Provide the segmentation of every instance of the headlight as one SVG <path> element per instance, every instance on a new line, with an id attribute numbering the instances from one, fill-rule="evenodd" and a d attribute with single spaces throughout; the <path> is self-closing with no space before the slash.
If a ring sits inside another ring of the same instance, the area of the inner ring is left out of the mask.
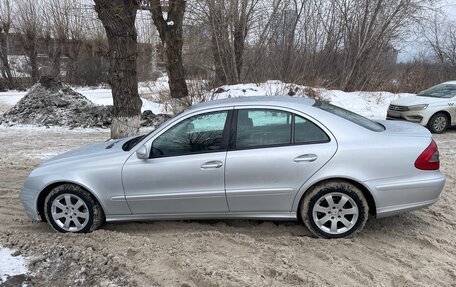
<path id="1" fill-rule="evenodd" d="M 428 106 L 428 104 L 421 104 L 419 105 L 409 106 L 409 110 L 412 111 L 417 111 L 426 109 Z"/>

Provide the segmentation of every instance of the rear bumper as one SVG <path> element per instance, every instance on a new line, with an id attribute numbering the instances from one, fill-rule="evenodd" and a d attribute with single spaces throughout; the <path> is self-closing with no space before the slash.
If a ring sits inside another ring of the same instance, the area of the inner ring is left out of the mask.
<path id="1" fill-rule="evenodd" d="M 376 205 L 376 213 L 378 218 L 390 216 L 411 211 L 431 205 L 437 202 L 445 184 L 445 176 L 439 171 L 424 172 L 423 175 L 414 177 L 408 180 L 401 178 L 385 181 L 387 180 L 377 180 L 366 182 L 372 189 Z"/>
<path id="2" fill-rule="evenodd" d="M 400 205 L 400 206 L 396 205 L 396 206 L 381 208 L 377 208 L 377 218 L 381 218 L 395 215 L 409 212 L 414 210 L 423 208 L 431 205 L 437 202 L 439 198 L 437 198 L 430 200 L 416 203 Z"/>

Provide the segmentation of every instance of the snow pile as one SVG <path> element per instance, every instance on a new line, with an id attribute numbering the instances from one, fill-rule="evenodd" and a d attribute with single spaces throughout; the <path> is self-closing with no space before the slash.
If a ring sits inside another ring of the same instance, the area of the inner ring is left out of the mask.
<path id="1" fill-rule="evenodd" d="M 171 118 L 171 116 L 167 114 L 161 114 L 155 115 L 151 110 L 147 110 L 142 113 L 141 117 L 141 121 L 140 123 L 142 127 L 151 127 L 155 129 L 164 122 L 170 118 Z"/>
<path id="2" fill-rule="evenodd" d="M 277 80 L 270 80 L 263 83 L 255 84 L 257 83 L 251 83 L 231 85 L 225 85 L 212 90 L 212 99 L 218 99 L 235 97 L 246 96 L 312 96 L 321 97 L 315 89 L 308 87 L 300 85 L 289 83 L 285 83 L 281 81 Z M 309 95 L 313 93 L 316 94 Z"/>
<path id="3" fill-rule="evenodd" d="M 25 96 L 12 108 L 4 114 L 1 122 L 7 125 L 14 125 L 18 124 L 27 125 L 50 126 L 87 127 L 106 127 L 110 125 L 111 121 L 111 107 L 107 106 L 100 106 L 96 105 L 82 95 L 63 85 L 51 77 L 42 77 L 39 83 L 35 84 Z"/>
<path id="4" fill-rule="evenodd" d="M 99 127 L 104 128 L 109 127 L 112 121 L 112 106 L 108 105 L 98 105 L 89 100 L 88 98 L 50 77 L 43 77 L 40 82 L 34 85 L 26 95 L 20 98 L 16 105 L 6 112 L 0 119 L 0 123 L 8 126 L 19 125 L 54 126 L 64 126 L 72 128 L 80 127 L 87 128 Z M 141 117 L 141 125 L 156 127 L 164 121 L 168 119 L 169 115 L 155 115 L 151 110 L 145 110 Z M 149 107 L 155 110 L 160 110 L 151 103 Z"/>
<path id="5" fill-rule="evenodd" d="M 26 274 L 28 271 L 25 263 L 25 259 L 21 256 L 13 256 L 13 250 L 6 248 L 0 248 L 0 285 L 7 281 L 13 281 L 12 277 Z M 11 286 L 15 286 L 12 283 Z"/>

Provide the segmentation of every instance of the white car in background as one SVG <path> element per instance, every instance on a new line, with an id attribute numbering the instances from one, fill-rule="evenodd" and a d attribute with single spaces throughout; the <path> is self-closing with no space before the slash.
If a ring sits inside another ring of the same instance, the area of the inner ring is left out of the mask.
<path id="1" fill-rule="evenodd" d="M 444 133 L 448 127 L 456 125 L 456 81 L 449 81 L 432 87 L 414 96 L 402 98 L 392 101 L 388 108 L 387 115 L 387 120 L 404 120 L 420 124 L 428 128 L 433 133 Z"/>

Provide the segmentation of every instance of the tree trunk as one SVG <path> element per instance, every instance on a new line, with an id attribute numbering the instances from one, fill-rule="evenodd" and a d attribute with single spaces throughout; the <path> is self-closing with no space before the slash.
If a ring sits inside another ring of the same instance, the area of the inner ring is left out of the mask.
<path id="1" fill-rule="evenodd" d="M 50 70 L 46 72 L 48 73 L 53 76 L 53 77 L 58 78 L 60 74 L 60 66 L 62 53 L 62 49 L 63 41 L 59 39 L 53 39 L 49 33 L 44 39 L 44 42 L 47 47 L 47 51 L 48 57 L 50 61 Z"/>
<path id="2" fill-rule="evenodd" d="M 67 71 L 66 77 L 67 81 L 68 82 L 72 84 L 77 84 L 79 83 L 76 78 L 76 75 L 78 75 L 80 71 L 80 69 L 78 66 L 78 60 L 81 52 L 82 44 L 82 40 L 78 39 L 73 39 L 73 40 L 69 42 L 70 46 L 68 50 L 66 50 L 65 56 L 69 59 L 68 62 L 67 67 L 70 67 Z"/>
<path id="3" fill-rule="evenodd" d="M 155 26 L 157 27 L 162 44 L 163 44 L 166 57 L 166 66 L 169 78 L 169 82 L 171 97 L 175 99 L 181 99 L 188 96 L 188 90 L 186 82 L 182 58 L 183 34 L 182 26 L 183 22 L 183 17 L 185 10 L 186 0 L 181 0 L 169 1 L 169 6 L 167 19 L 164 18 L 162 8 L 160 4 L 160 0 L 150 0 L 150 8 Z"/>
<path id="4" fill-rule="evenodd" d="M 54 51 L 52 57 L 52 67 L 51 72 L 54 77 L 59 77 L 61 70 L 61 66 L 62 47 L 64 44 L 65 43 L 61 40 L 54 40 L 56 41 L 54 45 L 55 45 Z"/>
<path id="5" fill-rule="evenodd" d="M 236 63 L 232 45 L 231 44 L 228 23 L 229 21 L 225 5 L 225 3 L 209 0 L 211 1 L 207 1 L 208 9 L 208 20 L 210 24 L 212 43 L 212 51 L 216 74 L 216 83 L 220 85 L 223 84 L 233 84 L 237 83 L 236 74 Z"/>
<path id="6" fill-rule="evenodd" d="M 27 53 L 28 56 L 31 69 L 31 76 L 33 83 L 39 82 L 38 81 L 40 77 L 39 73 L 38 60 L 38 53 L 36 45 L 36 38 L 32 40 L 28 46 Z"/>
<path id="7" fill-rule="evenodd" d="M 7 83 L 9 89 L 14 89 L 15 85 L 8 58 L 8 31 L 1 31 L 0 34 L 0 60 L 2 64 L 2 73 L 6 79 Z"/>
<path id="8" fill-rule="evenodd" d="M 139 96 L 138 89 L 136 65 L 137 57 L 137 35 L 135 27 L 135 20 L 138 7 L 138 2 L 134 0 L 94 0 L 95 4 L 95 9 L 106 31 L 109 46 L 108 55 L 110 63 L 109 74 L 114 106 L 113 109 L 113 120 L 111 126 L 111 138 L 115 139 L 135 135 L 139 132 L 142 101 Z"/>
<path id="9" fill-rule="evenodd" d="M 234 38 L 234 47 L 235 61 L 237 78 L 236 81 L 239 82 L 241 78 L 242 69 L 243 65 L 243 59 L 245 44 L 245 30 L 246 28 L 242 25 L 243 23 L 242 21 L 240 24 L 235 27 L 233 38 Z"/>

